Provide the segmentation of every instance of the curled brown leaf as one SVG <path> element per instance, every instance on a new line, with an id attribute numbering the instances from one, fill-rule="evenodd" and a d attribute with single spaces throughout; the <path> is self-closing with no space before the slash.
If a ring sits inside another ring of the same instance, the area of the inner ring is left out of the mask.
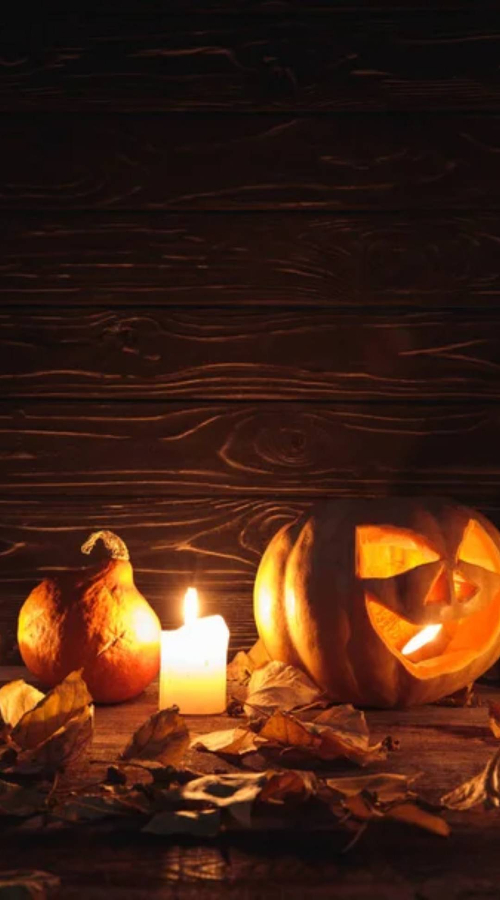
<path id="1" fill-rule="evenodd" d="M 259 802 L 270 802 L 272 803 L 290 801 L 303 802 L 316 794 L 318 790 L 318 782 L 315 776 L 312 772 L 306 772 L 290 770 L 283 772 L 269 772 L 267 781 L 258 797 Z"/>
<path id="2" fill-rule="evenodd" d="M 258 773 L 232 773 L 206 776 L 193 780 L 182 789 L 183 797 L 188 800 L 209 803 L 219 808 L 228 810 L 233 818 L 243 827 L 250 827 L 253 803 L 260 793 L 268 778 L 266 771 Z"/>
<path id="3" fill-rule="evenodd" d="M 80 756 L 92 739 L 94 723 L 94 712 L 92 706 L 86 706 L 40 744 L 19 754 L 16 765 L 16 771 L 31 773 L 45 772 L 50 773 L 66 768 Z"/>
<path id="4" fill-rule="evenodd" d="M 290 711 L 300 707 L 309 706 L 325 698 L 324 692 L 302 671 L 292 666 L 279 662 L 274 661 L 254 670 L 248 686 L 248 693 L 245 703 L 245 711 L 249 718 L 254 718 L 260 715 L 270 714 L 276 710 L 285 711 Z"/>
<path id="5" fill-rule="evenodd" d="M 298 748 L 312 752 L 319 756 L 323 741 L 320 736 L 309 728 L 306 723 L 302 723 L 295 717 L 289 713 L 277 710 L 264 724 L 259 733 L 260 742 L 264 739 L 272 743 L 276 743 L 286 747 Z"/>
<path id="6" fill-rule="evenodd" d="M 230 756 L 240 757 L 248 753 L 255 752 L 258 748 L 256 741 L 257 736 L 254 732 L 243 727 L 238 728 L 228 729 L 208 733 L 196 738 L 192 744 L 194 749 Z"/>
<path id="7" fill-rule="evenodd" d="M 178 766 L 182 760 L 189 745 L 190 738 L 188 729 L 176 706 L 161 710 L 148 718 L 136 731 L 122 753 L 121 758 L 125 760 L 134 759 L 158 761 L 165 765 Z"/>
<path id="8" fill-rule="evenodd" d="M 450 833 L 450 826 L 442 817 L 423 808 L 415 802 L 407 801 L 407 802 L 396 804 L 389 808 L 386 815 L 390 818 L 410 824 L 431 832 L 440 836 L 447 837 Z"/>
<path id="9" fill-rule="evenodd" d="M 16 725 L 11 734 L 11 740 L 23 751 L 33 750 L 54 734 L 92 702 L 92 698 L 79 670 L 69 674 L 64 680 L 41 699 L 34 708 L 24 714 Z"/>
<path id="10" fill-rule="evenodd" d="M 265 665 L 271 660 L 265 648 L 263 642 L 259 639 L 249 651 L 239 651 L 227 666 L 227 678 L 242 684 L 246 684 L 255 670 Z"/>
<path id="11" fill-rule="evenodd" d="M 491 758 L 483 769 L 477 775 L 461 784 L 457 788 L 443 796 L 441 801 L 446 807 L 456 810 L 467 810 L 481 803 L 488 807 L 500 808 L 500 749 Z"/>
<path id="12" fill-rule="evenodd" d="M 0 715 L 4 723 L 12 728 L 16 726 L 25 713 L 33 709 L 44 697 L 43 693 L 27 683 L 24 680 L 20 679 L 11 682 L 0 688 Z"/>
<path id="13" fill-rule="evenodd" d="M 344 802 L 344 806 L 355 819 L 366 824 L 372 820 L 393 819 L 413 825 L 443 837 L 447 837 L 450 833 L 450 828 L 447 822 L 439 815 L 426 809 L 419 804 L 418 798 L 386 803 L 376 802 L 370 794 L 361 793 L 347 796 Z"/>
<path id="14" fill-rule="evenodd" d="M 77 824 L 96 822 L 109 818 L 148 814 L 151 809 L 151 804 L 142 792 L 132 789 L 120 793 L 116 792 L 112 793 L 88 793 L 78 796 L 70 797 L 55 806 L 51 815 L 56 819 Z"/>
<path id="15" fill-rule="evenodd" d="M 332 761 L 342 757 L 363 766 L 372 761 L 385 758 L 385 751 L 382 744 L 370 745 L 368 731 L 363 713 L 355 710 L 351 707 L 338 707 L 331 710 L 325 710 L 312 722 L 303 722 L 290 713 L 276 711 L 265 723 L 258 736 L 259 742 L 264 739 L 271 744 L 278 744 L 285 748 L 291 748 L 305 752 L 312 761 Z"/>
<path id="16" fill-rule="evenodd" d="M 44 808 L 49 792 L 49 784 L 45 783 L 38 786 L 25 786 L 0 780 L 0 815 L 7 816 L 25 817 L 33 815 Z"/>
<path id="17" fill-rule="evenodd" d="M 378 800 L 386 802 L 408 798 L 411 786 L 420 774 L 409 776 L 391 773 L 376 773 L 368 775 L 336 778 L 329 778 L 325 781 L 328 787 L 346 797 L 370 794 Z"/>

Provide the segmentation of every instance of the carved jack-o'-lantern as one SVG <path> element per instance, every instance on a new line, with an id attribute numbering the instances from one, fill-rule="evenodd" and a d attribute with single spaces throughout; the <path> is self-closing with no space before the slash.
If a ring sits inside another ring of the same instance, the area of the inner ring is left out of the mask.
<path id="1" fill-rule="evenodd" d="M 271 657 L 304 668 L 335 700 L 369 706 L 403 706 L 432 701 L 461 688 L 481 675 L 500 655 L 500 533 L 481 514 L 443 499 L 392 498 L 380 500 L 327 501 L 297 522 L 284 527 L 272 540 L 262 559 L 255 584 L 254 607 L 258 631 Z"/>

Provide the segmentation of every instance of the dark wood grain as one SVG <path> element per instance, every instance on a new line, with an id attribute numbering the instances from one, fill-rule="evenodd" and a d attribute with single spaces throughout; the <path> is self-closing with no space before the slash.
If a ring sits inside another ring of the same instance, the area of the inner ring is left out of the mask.
<path id="1" fill-rule="evenodd" d="M 119 16 L 79 14 L 73 10 L 38 21 L 26 16 L 3 31 L 4 50 L 0 82 L 0 110 L 40 109 L 189 110 L 299 110 L 500 109 L 500 80 L 498 64 L 500 45 L 500 15 L 496 12 L 435 11 L 430 35 L 428 18 L 417 12 L 403 9 L 365 14 L 336 10 L 308 16 L 306 6 L 302 16 L 285 17 L 282 10 L 259 18 L 243 14 L 179 17 L 152 10 L 139 16 L 123 13 Z"/>
<path id="2" fill-rule="evenodd" d="M 0 207 L 12 209 L 269 209 L 463 209 L 469 207 L 496 209 L 500 203 L 499 155 L 500 147 L 500 117 L 465 115 L 350 114 L 334 116 L 305 116 L 225 114 L 120 114 L 36 114 L 11 115 L 4 120 L 0 180 Z"/>
<path id="3" fill-rule="evenodd" d="M 69 404 L 38 402 L 1 405 L 0 410 L 0 431 L 2 438 L 2 467 L 0 483 L 3 494 L 66 496 L 159 496 L 163 497 L 208 496 L 219 498 L 313 496 L 398 493 L 447 493 L 485 500 L 499 485 L 498 452 L 500 418 L 497 405 L 465 409 L 428 404 L 363 405 L 289 404 L 100 404 L 84 402 Z"/>
<path id="4" fill-rule="evenodd" d="M 127 542 L 139 586 L 156 602 L 162 601 L 167 611 L 174 593 L 183 591 L 193 581 L 211 597 L 218 594 L 251 595 L 255 573 L 263 550 L 279 528 L 297 518 L 310 504 L 308 500 L 292 499 L 257 500 L 247 498 L 218 500 L 211 497 L 174 499 L 121 497 L 110 500 L 95 495 L 68 501 L 60 494 L 50 499 L 5 499 L 1 501 L 0 547 L 2 595 L 21 595 L 50 571 L 76 570 L 88 562 L 79 549 L 92 530 L 108 528 L 117 532 Z"/>
<path id="5" fill-rule="evenodd" d="M 351 314 L 314 309 L 220 309 L 162 310 L 144 306 L 136 310 L 83 311 L 48 307 L 44 312 L 24 310 L 0 312 L 0 385 L 3 397 L 103 399 L 300 400 L 354 400 L 491 399 L 500 397 L 500 316 L 495 312 L 458 314 L 454 310 L 425 313 L 407 312 Z"/>
<path id="6" fill-rule="evenodd" d="M 447 840 L 398 823 L 372 823 L 360 841 L 348 854 L 340 854 L 345 841 L 336 833 L 227 835 L 216 841 L 200 843 L 140 835 L 91 833 L 21 834 L 3 835 L 4 863 L 2 868 L 45 869 L 61 877 L 60 900 L 80 900 L 83 891 L 89 900 L 144 900 L 175 897 L 179 900 L 238 900 L 257 897 L 261 900 L 328 900 L 333 896 L 346 900 L 433 900 L 440 898 L 482 900 L 496 897 L 498 881 L 498 845 L 500 822 L 497 810 L 444 814 L 453 829 Z M 400 742 L 400 752 L 390 754 L 388 761 L 370 766 L 370 771 L 389 771 L 413 775 L 422 773 L 416 786 L 421 797 L 434 802 L 465 779 L 473 777 L 493 754 L 497 746 L 487 727 L 487 701 L 498 701 L 498 691 L 478 689 L 483 706 L 473 709 L 425 707 L 404 711 L 367 711 L 367 721 L 373 740 L 383 739 L 388 733 Z M 89 766 L 84 758 L 59 784 L 79 786 L 86 781 L 97 781 L 123 748 L 133 730 L 157 709 L 158 687 L 154 682 L 142 696 L 129 704 L 96 708 L 95 729 L 91 752 L 96 764 Z M 234 765 L 209 754 L 188 750 L 187 765 L 202 773 L 237 770 Z M 234 727 L 234 720 L 223 717 L 189 717 L 187 723 L 193 736 L 217 729 Z M 22 667 L 2 667 L 1 683 L 30 676 Z M 339 765 L 329 771 L 338 778 L 354 772 Z"/>
<path id="7" fill-rule="evenodd" d="M 331 215 L 327 213 L 274 213 L 258 216 L 253 213 L 127 213 L 103 211 L 92 213 L 46 213 L 0 214 L 0 238 L 2 246 L 0 297 L 1 307 L 26 303 L 42 307 L 151 305 L 252 306 L 259 305 L 349 307 L 378 307 L 382 310 L 395 306 L 468 308 L 495 307 L 500 297 L 500 219 L 496 214 L 468 213 L 442 215 L 410 214 Z"/>

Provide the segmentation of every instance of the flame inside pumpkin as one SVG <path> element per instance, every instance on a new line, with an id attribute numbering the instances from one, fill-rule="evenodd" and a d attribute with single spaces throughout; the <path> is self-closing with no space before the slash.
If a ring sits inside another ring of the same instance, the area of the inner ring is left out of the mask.
<path id="1" fill-rule="evenodd" d="M 427 644 L 434 640 L 442 629 L 442 624 L 432 624 L 425 627 L 408 641 L 400 652 L 404 655 L 409 655 L 415 652 Z"/>

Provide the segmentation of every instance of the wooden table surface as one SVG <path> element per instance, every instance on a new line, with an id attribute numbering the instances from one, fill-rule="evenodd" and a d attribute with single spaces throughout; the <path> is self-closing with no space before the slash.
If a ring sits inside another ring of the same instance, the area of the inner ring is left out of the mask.
<path id="1" fill-rule="evenodd" d="M 30 835 L 3 838 L 1 870 L 36 868 L 57 874 L 61 879 L 61 897 L 117 900 L 146 897 L 199 898 L 255 898 L 269 900 L 339 897 L 351 900 L 483 900 L 500 897 L 500 812 L 477 810 L 466 813 L 445 813 L 453 831 L 447 840 L 397 823 L 382 822 L 369 827 L 357 845 L 345 855 L 340 855 L 331 836 L 280 834 L 264 840 L 257 835 L 226 836 L 210 843 L 140 835 L 84 834 Z M 498 745 L 488 730 L 486 706 L 472 708 L 423 707 L 405 711 L 370 711 L 366 713 L 373 739 L 389 734 L 400 741 L 400 749 L 375 767 L 379 770 L 408 773 L 422 772 L 419 790 L 423 797 L 434 800 L 480 770 Z M 134 729 L 157 708 L 157 684 L 137 700 L 120 706 L 98 707 L 92 757 L 104 763 L 113 761 Z M 200 771 L 231 770 L 231 766 L 217 757 L 192 750 L 187 763 Z M 193 734 L 235 725 L 234 720 L 223 716 L 215 718 L 189 717 L 187 722 Z M 1 668 L 0 683 L 27 675 L 22 668 Z M 482 686 L 477 691 L 482 701 L 495 694 L 500 700 L 500 692 Z M 93 765 L 94 778 L 100 768 Z"/>

